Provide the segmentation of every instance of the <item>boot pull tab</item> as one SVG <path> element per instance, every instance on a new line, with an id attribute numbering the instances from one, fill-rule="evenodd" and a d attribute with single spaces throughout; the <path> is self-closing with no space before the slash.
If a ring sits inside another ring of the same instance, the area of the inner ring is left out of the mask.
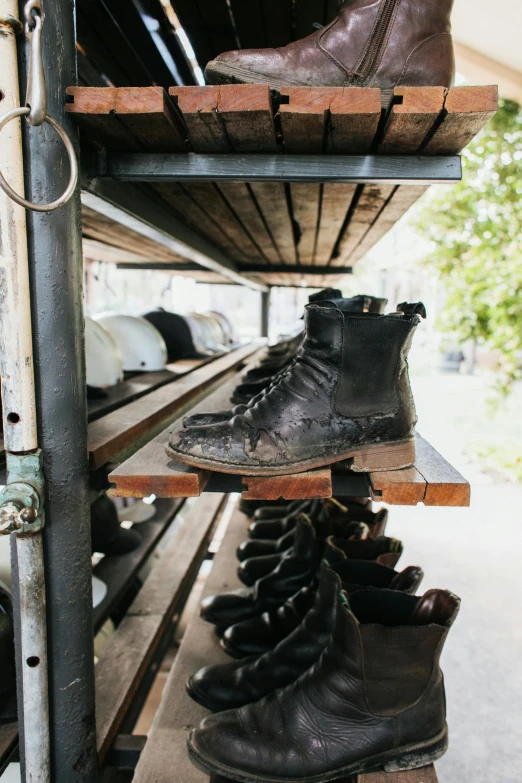
<path id="1" fill-rule="evenodd" d="M 419 600 L 412 614 L 411 619 L 412 624 L 417 625 L 422 625 L 435 624 L 443 626 L 447 626 L 452 624 L 458 611 L 461 600 L 447 590 L 432 589 L 426 592 Z"/>
<path id="2" fill-rule="evenodd" d="M 424 574 L 422 568 L 415 566 L 408 566 L 394 576 L 389 586 L 390 589 L 406 592 L 414 593 L 418 588 L 423 578 Z"/>
<path id="3" fill-rule="evenodd" d="M 404 315 L 409 316 L 418 315 L 425 319 L 427 318 L 427 312 L 425 306 L 422 302 L 410 303 L 404 302 L 397 305 L 397 312 L 402 312 Z"/>

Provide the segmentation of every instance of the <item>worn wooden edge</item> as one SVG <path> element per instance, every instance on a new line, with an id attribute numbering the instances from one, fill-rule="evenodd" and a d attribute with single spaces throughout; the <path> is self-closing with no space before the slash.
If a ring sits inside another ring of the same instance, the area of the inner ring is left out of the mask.
<path id="1" fill-rule="evenodd" d="M 226 495 L 213 495 L 205 497 L 193 504 L 178 524 L 167 545 L 115 633 L 96 667 L 96 715 L 98 758 L 100 765 L 106 756 L 158 645 L 175 612 L 180 610 L 180 603 L 184 598 L 191 581 L 195 578 L 225 506 Z"/>
<path id="2" fill-rule="evenodd" d="M 416 461 L 413 467 L 395 471 L 388 471 L 370 474 L 370 488 L 372 499 L 394 505 L 416 505 L 420 503 L 431 506 L 466 507 L 470 505 L 470 483 L 421 436 L 416 434 Z"/>
<path id="3" fill-rule="evenodd" d="M 352 779 L 351 783 L 438 783 L 438 779 L 433 764 L 422 768 L 391 773 L 381 772 L 370 773 L 359 775 Z"/>
<path id="4" fill-rule="evenodd" d="M 161 702 L 156 714 L 133 779 L 135 783 L 208 783 L 208 777 L 191 764 L 186 749 L 186 740 L 190 727 L 196 726 L 209 712 L 190 698 L 185 689 L 186 680 L 201 667 L 209 664 L 230 661 L 229 657 L 221 647 L 213 626 L 203 621 L 196 612 L 189 623 L 163 692 Z M 249 520 L 236 508 L 233 512 L 223 539 L 215 558 L 203 592 L 204 597 L 240 587 L 237 572 L 236 549 L 245 538 Z"/>
<path id="5" fill-rule="evenodd" d="M 292 475 L 268 477 L 258 477 L 246 476 L 242 477 L 242 484 L 246 488 L 242 495 L 243 499 L 254 500 L 275 500 L 282 498 L 289 500 L 320 498 L 327 498 L 332 497 L 332 482 L 331 469 L 327 467 Z"/>

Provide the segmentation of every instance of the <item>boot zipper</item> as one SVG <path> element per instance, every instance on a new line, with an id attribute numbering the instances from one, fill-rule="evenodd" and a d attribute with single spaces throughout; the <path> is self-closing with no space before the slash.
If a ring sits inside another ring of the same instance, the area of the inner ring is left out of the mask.
<path id="1" fill-rule="evenodd" d="M 393 13 L 397 4 L 398 0 L 382 0 L 382 4 L 375 27 L 372 40 L 367 50 L 362 59 L 360 67 L 354 75 L 359 79 L 363 81 L 367 79 L 380 55 Z"/>

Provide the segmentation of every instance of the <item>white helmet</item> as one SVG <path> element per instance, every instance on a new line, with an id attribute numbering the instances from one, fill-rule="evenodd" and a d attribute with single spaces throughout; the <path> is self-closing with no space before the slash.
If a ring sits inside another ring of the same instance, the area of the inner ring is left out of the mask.
<path id="1" fill-rule="evenodd" d="M 117 344 L 111 333 L 103 326 L 87 316 L 85 322 L 86 362 L 87 385 L 94 388 L 102 389 L 111 387 L 123 381 L 123 359 Z"/>
<path id="2" fill-rule="evenodd" d="M 146 371 L 151 372 L 164 370 L 167 362 L 167 350 L 165 342 L 159 331 L 148 321 L 141 317 L 110 313 L 97 315 L 95 320 L 109 330 L 117 343 L 123 358 L 123 367 L 125 371 L 130 372 Z"/>

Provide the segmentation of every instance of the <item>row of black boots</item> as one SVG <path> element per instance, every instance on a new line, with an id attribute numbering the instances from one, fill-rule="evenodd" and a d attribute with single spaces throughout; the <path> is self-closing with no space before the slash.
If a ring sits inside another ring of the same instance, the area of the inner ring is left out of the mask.
<path id="1" fill-rule="evenodd" d="M 241 509 L 251 517 L 247 539 L 238 549 L 238 574 L 244 588 L 204 599 L 201 618 L 215 625 L 222 646 L 234 658 L 229 663 L 208 666 L 195 673 L 186 684 L 191 697 L 214 713 L 189 735 L 188 747 L 191 760 L 206 773 L 249 783 L 323 782 L 372 771 L 392 772 L 425 766 L 443 755 L 448 745 L 444 686 L 439 659 L 447 634 L 459 611 L 459 598 L 445 590 L 430 590 L 420 597 L 415 595 L 424 575 L 419 565 L 396 569 L 403 548 L 401 542 L 385 535 L 388 510 L 373 512 L 370 501 L 358 497 L 288 502 L 278 501 L 260 507 L 258 502 L 241 501 Z"/>

